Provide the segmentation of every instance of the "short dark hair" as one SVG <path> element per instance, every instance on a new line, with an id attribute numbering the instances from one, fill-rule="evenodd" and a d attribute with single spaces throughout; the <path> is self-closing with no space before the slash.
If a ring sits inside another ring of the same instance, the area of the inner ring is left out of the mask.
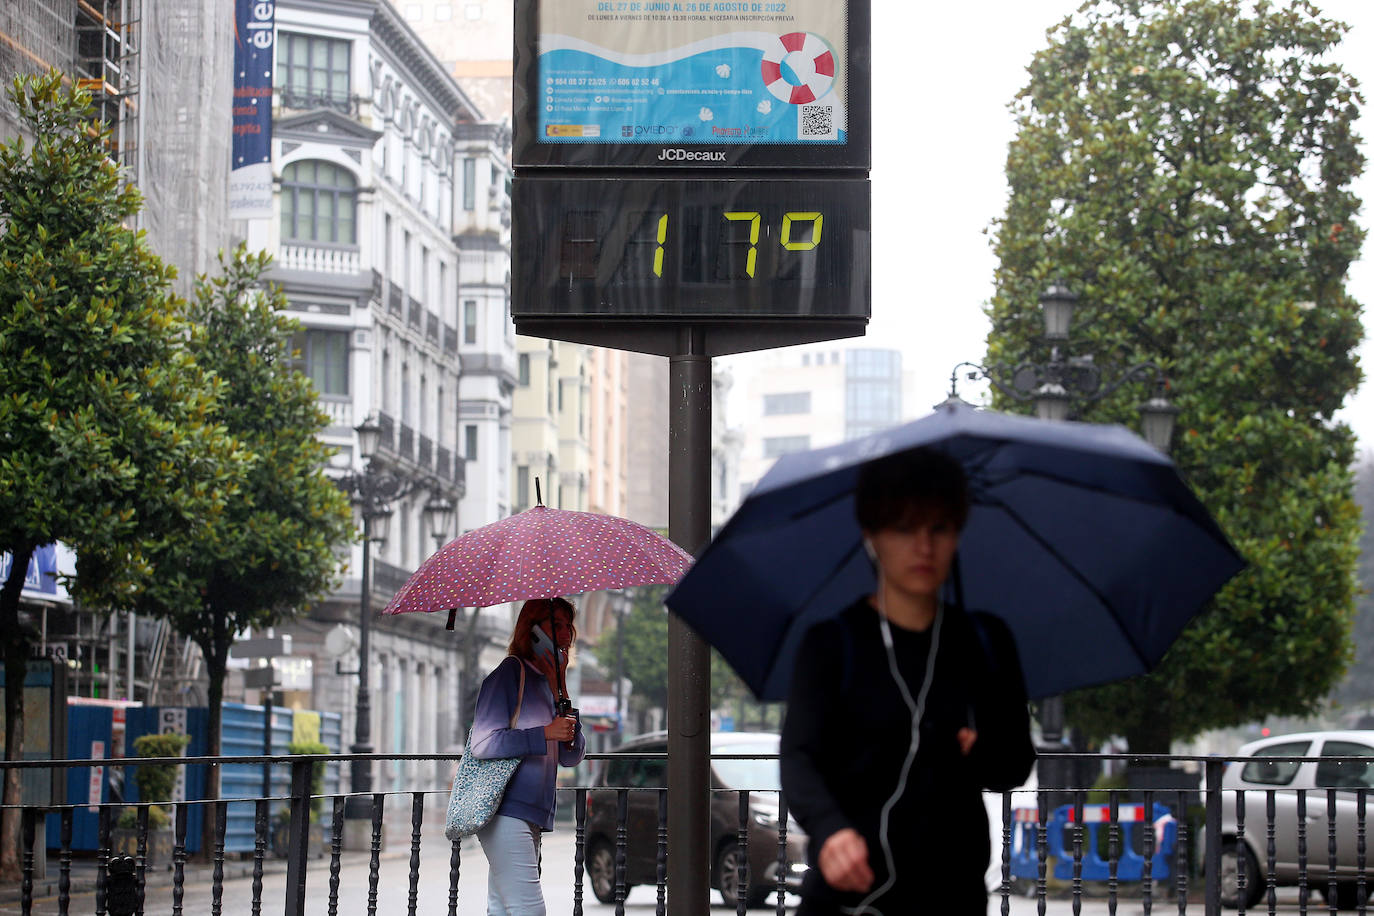
<path id="1" fill-rule="evenodd" d="M 866 464 L 860 469 L 855 494 L 855 515 L 862 530 L 877 531 L 900 526 L 927 512 L 933 512 L 962 531 L 969 512 L 968 480 L 961 464 L 946 453 L 930 448 L 922 447 L 879 458 Z"/>

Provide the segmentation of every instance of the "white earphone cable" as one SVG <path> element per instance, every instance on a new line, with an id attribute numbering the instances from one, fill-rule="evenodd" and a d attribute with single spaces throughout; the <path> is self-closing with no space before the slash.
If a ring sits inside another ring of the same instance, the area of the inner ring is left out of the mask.
<path id="1" fill-rule="evenodd" d="M 921 687 L 914 700 L 898 668 L 890 625 L 885 614 L 884 585 L 881 565 L 877 563 L 869 544 L 865 540 L 865 546 L 874 562 L 878 578 L 876 591 L 881 633 L 891 674 L 912 717 L 911 740 L 895 790 L 883 806 L 880 817 L 879 834 L 887 868 L 887 878 L 881 886 L 871 892 L 854 907 L 841 907 L 842 912 L 856 916 L 867 913 L 884 916 L 872 903 L 888 891 L 895 882 L 895 860 L 888 837 L 888 828 L 891 811 L 905 791 L 908 777 L 920 744 L 920 723 L 929 691 L 932 683 L 943 615 L 943 604 L 937 602 L 936 613 L 931 632 L 931 640 Z"/>

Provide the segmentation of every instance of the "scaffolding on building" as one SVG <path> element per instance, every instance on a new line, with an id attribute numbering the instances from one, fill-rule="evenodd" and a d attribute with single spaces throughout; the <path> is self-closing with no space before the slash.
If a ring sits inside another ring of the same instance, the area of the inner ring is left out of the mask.
<path id="1" fill-rule="evenodd" d="M 140 32 L 142 0 L 78 0 L 75 26 L 76 38 L 76 84 L 91 93 L 95 107 L 109 131 L 108 144 L 111 156 L 119 167 L 125 181 L 136 186 L 141 184 L 141 153 L 139 112 Z"/>

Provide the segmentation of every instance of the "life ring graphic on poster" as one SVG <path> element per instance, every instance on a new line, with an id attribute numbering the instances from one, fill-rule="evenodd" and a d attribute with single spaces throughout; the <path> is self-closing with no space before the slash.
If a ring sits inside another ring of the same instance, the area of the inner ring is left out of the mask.
<path id="1" fill-rule="evenodd" d="M 773 96 L 788 104 L 799 105 L 817 101 L 829 92 L 835 80 L 836 63 L 833 49 L 821 36 L 807 32 L 792 32 L 778 37 L 771 47 L 766 49 L 761 64 L 761 72 L 765 86 Z"/>

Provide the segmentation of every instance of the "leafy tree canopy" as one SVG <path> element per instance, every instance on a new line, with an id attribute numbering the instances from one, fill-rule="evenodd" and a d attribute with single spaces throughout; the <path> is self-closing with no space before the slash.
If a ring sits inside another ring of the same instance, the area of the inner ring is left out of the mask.
<path id="1" fill-rule="evenodd" d="M 76 549 L 79 569 L 73 592 L 91 607 L 123 607 L 152 582 L 151 551 L 193 528 L 212 521 L 233 486 L 233 468 L 242 456 L 212 417 L 221 385 L 196 364 L 189 347 L 198 334 L 169 285 L 173 274 L 128 225 L 141 206 L 137 192 L 122 183 L 105 145 L 109 135 L 95 118 L 88 93 L 64 87 L 60 73 L 17 79 L 9 93 L 34 142 L 16 138 L 0 147 L 0 550 L 12 554 L 11 575 L 0 586 L 0 637 L 6 669 L 6 757 L 16 759 L 23 755 L 22 687 L 30 634 L 21 624 L 18 605 L 24 571 L 35 547 L 60 539 Z M 0 847 L 0 881 L 16 873 L 17 818 L 6 808 Z M 4 804 L 17 804 L 18 770 L 5 779 Z M 89 560 L 99 553 L 114 561 L 96 565 Z"/>
<path id="2" fill-rule="evenodd" d="M 331 449 L 318 438 L 328 421 L 318 406 L 314 386 L 294 363 L 290 338 L 300 325 L 284 313 L 288 300 L 278 288 L 264 289 L 259 278 L 271 259 L 266 254 L 249 254 L 242 245 L 229 257 L 223 257 L 219 276 L 198 279 L 189 317 L 200 331 L 188 346 L 198 365 L 213 372 L 225 387 L 225 397 L 210 410 L 210 419 L 233 436 L 246 458 L 236 466 L 236 485 L 216 517 L 178 539 L 162 541 L 148 556 L 157 574 L 134 605 L 139 612 L 169 619 L 177 631 L 197 642 L 206 658 L 213 716 L 218 707 L 227 658 L 234 634 L 248 627 L 265 628 L 292 617 L 334 584 L 339 562 L 335 551 L 350 541 L 355 531 L 347 498 L 324 472 Z M 115 563 L 118 557 L 101 553 L 100 560 Z M 211 729 L 212 754 L 218 731 Z"/>
<path id="3" fill-rule="evenodd" d="M 1359 382 L 1360 307 L 1346 292 L 1343 280 L 1365 234 L 1354 221 L 1359 203 L 1349 187 L 1364 165 L 1354 128 L 1361 99 L 1354 80 L 1328 58 L 1346 30 L 1306 2 L 1104 0 L 1088 3 L 1049 32 L 1049 44 L 1031 62 L 1029 83 L 1012 105 L 1019 126 L 1006 163 L 1011 196 L 993 242 L 999 259 L 987 361 L 1012 365 L 1045 358 L 1037 297 L 1053 280 L 1062 280 L 1081 296 L 1068 350 L 1119 370 L 1147 358 L 1160 363 L 1175 387 L 1170 396 L 1181 412 L 1171 455 L 1250 564 L 1189 629 L 1154 674 L 1067 698 L 1069 719 L 1090 735 L 1126 734 L 1136 751 L 1168 751 L 1168 740 L 1269 715 L 1311 712 L 1339 679 L 1349 657 L 1358 517 L 1351 498 L 1352 433 L 1331 418 Z M 1082 419 L 1132 424 L 1143 393 L 1124 389 L 1082 409 Z"/>
<path id="4" fill-rule="evenodd" d="M 625 676 L 632 681 L 633 693 L 641 697 L 649 707 L 668 708 L 669 679 L 668 614 L 663 604 L 670 586 L 647 586 L 631 590 L 633 610 L 616 624 L 623 627 Z M 714 707 L 747 690 L 717 651 L 711 649 L 710 702 Z M 620 632 L 603 637 L 598 658 L 602 665 L 613 671 L 617 651 L 614 640 L 621 638 Z"/>
<path id="5" fill-rule="evenodd" d="M 146 536 L 198 523 L 218 510 L 235 455 L 232 442 L 210 418 L 221 385 L 196 364 L 188 343 L 195 335 L 183 302 L 169 288 L 173 274 L 126 224 L 138 211 L 141 197 L 121 180 L 103 145 L 107 135 L 94 117 L 88 92 L 64 89 L 59 74 L 16 80 L 11 96 L 36 139 L 30 148 L 18 137 L 0 149 L 0 445 L 0 548 L 13 551 L 62 539 L 84 556 L 95 543 L 122 557 L 98 579 L 81 564 L 76 586 L 87 601 L 111 605 L 147 584 Z"/>
<path id="6" fill-rule="evenodd" d="M 1338 699 L 1344 703 L 1363 708 L 1367 714 L 1374 711 L 1374 452 L 1367 452 L 1356 467 L 1355 500 L 1362 513 L 1363 527 L 1359 550 L 1360 590 L 1357 600 L 1357 614 L 1353 632 L 1356 651 L 1354 660 L 1337 692 Z"/>

